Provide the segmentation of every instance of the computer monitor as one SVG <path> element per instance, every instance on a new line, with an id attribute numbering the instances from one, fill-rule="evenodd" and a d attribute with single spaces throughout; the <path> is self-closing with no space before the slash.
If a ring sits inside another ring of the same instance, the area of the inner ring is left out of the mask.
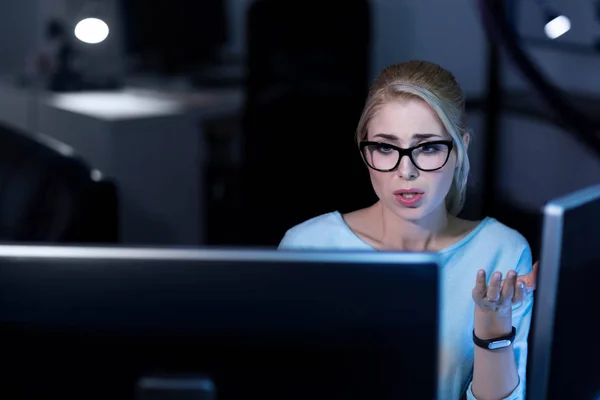
<path id="1" fill-rule="evenodd" d="M 541 255 L 532 331 L 532 347 L 529 364 L 530 381 L 528 387 L 529 398 L 533 400 L 562 399 L 597 399 L 600 395 L 600 343 L 598 339 L 600 324 L 600 293 L 598 285 L 600 281 L 600 184 L 549 202 L 545 207 Z"/>
<path id="2" fill-rule="evenodd" d="M 174 399 L 211 399 L 213 388 L 219 400 L 274 399 L 361 399 L 436 398 L 438 317 L 438 259 L 435 254 L 371 252 L 321 252 L 56 247 L 0 246 L 0 327 L 4 349 L 0 358 L 3 368 L 2 398 L 45 398 L 55 394 L 62 399 L 133 399 L 137 384 L 144 389 L 194 387 L 212 392 Z M 138 399 L 154 398 L 137 388 Z"/>

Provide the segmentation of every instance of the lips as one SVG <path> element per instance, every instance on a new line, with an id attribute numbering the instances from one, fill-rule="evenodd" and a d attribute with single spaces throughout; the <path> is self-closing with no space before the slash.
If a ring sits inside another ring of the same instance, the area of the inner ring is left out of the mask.
<path id="1" fill-rule="evenodd" d="M 397 190 L 393 193 L 395 196 L 412 197 L 416 195 L 423 194 L 425 192 L 419 189 L 412 188 L 410 189 L 403 189 Z"/>
<path id="2" fill-rule="evenodd" d="M 395 198 L 397 202 L 403 206 L 408 207 L 414 207 L 418 206 L 424 195 L 424 191 L 419 189 L 411 188 L 409 189 L 405 189 L 397 190 L 393 193 Z"/>

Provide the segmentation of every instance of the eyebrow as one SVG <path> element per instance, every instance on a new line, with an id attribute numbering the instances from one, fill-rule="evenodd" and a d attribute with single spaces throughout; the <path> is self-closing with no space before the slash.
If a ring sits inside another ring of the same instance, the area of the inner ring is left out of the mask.
<path id="1" fill-rule="evenodd" d="M 434 138 L 443 138 L 441 135 L 429 133 L 416 133 L 412 135 L 412 141 L 416 141 Z M 393 134 L 379 133 L 374 135 L 374 137 L 382 138 L 383 139 L 393 141 L 399 141 L 399 137 Z"/>

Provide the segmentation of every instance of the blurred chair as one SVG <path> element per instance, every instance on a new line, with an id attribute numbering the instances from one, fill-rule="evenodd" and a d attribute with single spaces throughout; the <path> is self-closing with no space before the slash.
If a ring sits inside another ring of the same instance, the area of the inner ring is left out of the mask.
<path id="1" fill-rule="evenodd" d="M 111 182 L 102 179 L 99 172 L 95 171 L 82 160 L 68 153 L 58 145 L 41 137 L 37 138 L 6 127 L 0 127 L 0 242 L 88 243 L 113 243 L 118 241 L 117 190 Z"/>
<path id="2" fill-rule="evenodd" d="M 342 3 L 290 0 L 258 0 L 249 7 L 247 29 L 247 69 L 245 115 L 243 123 L 245 146 L 241 213 L 244 218 L 242 243 L 253 245 L 276 245 L 286 230 L 296 223 L 319 214 L 337 209 L 348 210 L 367 205 L 372 198 L 367 173 L 354 140 L 354 133 L 367 95 L 370 58 L 370 9 L 368 1 L 350 0 Z"/>

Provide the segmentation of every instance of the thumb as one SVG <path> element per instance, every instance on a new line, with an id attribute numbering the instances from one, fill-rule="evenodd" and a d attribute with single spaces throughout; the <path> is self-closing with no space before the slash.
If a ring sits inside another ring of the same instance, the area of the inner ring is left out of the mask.
<path id="1" fill-rule="evenodd" d="M 528 274 L 524 275 L 518 277 L 517 281 L 525 283 L 528 292 L 535 290 L 537 282 L 537 274 L 539 266 L 539 261 L 535 261 L 537 262 L 533 265 L 532 272 Z"/>

